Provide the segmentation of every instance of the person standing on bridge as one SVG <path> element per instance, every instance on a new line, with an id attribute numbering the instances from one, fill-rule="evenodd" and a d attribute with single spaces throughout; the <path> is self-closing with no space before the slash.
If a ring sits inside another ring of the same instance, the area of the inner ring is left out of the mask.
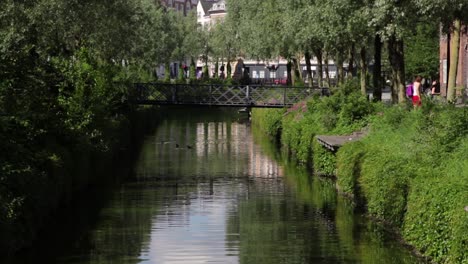
<path id="1" fill-rule="evenodd" d="M 421 76 L 417 76 L 414 81 L 413 86 L 413 91 L 412 102 L 415 109 L 421 106 L 421 80 L 422 80 Z"/>

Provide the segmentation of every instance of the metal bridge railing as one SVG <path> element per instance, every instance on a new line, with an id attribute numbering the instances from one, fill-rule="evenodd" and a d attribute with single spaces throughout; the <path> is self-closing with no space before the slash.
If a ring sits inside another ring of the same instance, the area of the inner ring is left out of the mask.
<path id="1" fill-rule="evenodd" d="M 283 107 L 290 106 L 314 94 L 322 96 L 330 95 L 328 88 L 289 87 L 281 86 L 240 85 L 225 85 L 221 84 L 203 85 L 175 84 L 147 83 L 136 83 L 133 91 L 129 92 L 131 101 L 137 104 L 160 104 L 199 105 L 233 106 L 270 107 Z"/>

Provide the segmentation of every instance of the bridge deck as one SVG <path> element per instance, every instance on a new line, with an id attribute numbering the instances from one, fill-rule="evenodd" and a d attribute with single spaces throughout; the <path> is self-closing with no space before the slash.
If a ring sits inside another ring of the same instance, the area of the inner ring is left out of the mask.
<path id="1" fill-rule="evenodd" d="M 320 96 L 329 95 L 328 88 L 289 87 L 279 86 L 260 86 L 238 85 L 200 85 L 178 84 L 142 83 L 137 83 L 130 92 L 130 96 L 129 100 L 137 104 L 168 105 L 188 105 L 211 106 L 250 107 L 259 107 L 278 108 L 291 106 L 296 103 L 312 95 L 316 94 Z"/>

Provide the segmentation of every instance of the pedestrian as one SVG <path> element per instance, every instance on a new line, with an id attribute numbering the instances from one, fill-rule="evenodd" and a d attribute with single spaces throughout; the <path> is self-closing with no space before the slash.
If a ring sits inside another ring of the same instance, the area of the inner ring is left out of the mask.
<path id="1" fill-rule="evenodd" d="M 421 80 L 422 80 L 421 76 L 417 76 L 414 81 L 413 84 L 413 92 L 412 101 L 414 108 L 417 108 L 421 106 Z"/>
<path id="2" fill-rule="evenodd" d="M 411 82 L 406 85 L 406 97 L 410 103 L 412 102 L 413 90 L 413 83 Z"/>
<path id="3" fill-rule="evenodd" d="M 432 83 L 431 88 L 431 98 L 435 98 L 433 97 L 440 94 L 440 83 L 439 83 L 437 78 L 435 78 Z"/>

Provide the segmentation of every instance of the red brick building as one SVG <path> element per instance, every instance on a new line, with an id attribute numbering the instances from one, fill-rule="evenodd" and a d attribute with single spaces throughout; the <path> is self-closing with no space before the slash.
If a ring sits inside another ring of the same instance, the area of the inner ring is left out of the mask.
<path id="1" fill-rule="evenodd" d="M 460 38 L 459 60 L 457 73 L 456 86 L 459 87 L 463 87 L 468 90 L 468 26 L 466 25 L 462 27 Z M 440 67 L 439 74 L 440 72 L 441 96 L 446 96 L 446 93 L 448 78 L 449 56 L 447 40 L 448 40 L 447 35 L 442 35 L 440 39 Z"/>

